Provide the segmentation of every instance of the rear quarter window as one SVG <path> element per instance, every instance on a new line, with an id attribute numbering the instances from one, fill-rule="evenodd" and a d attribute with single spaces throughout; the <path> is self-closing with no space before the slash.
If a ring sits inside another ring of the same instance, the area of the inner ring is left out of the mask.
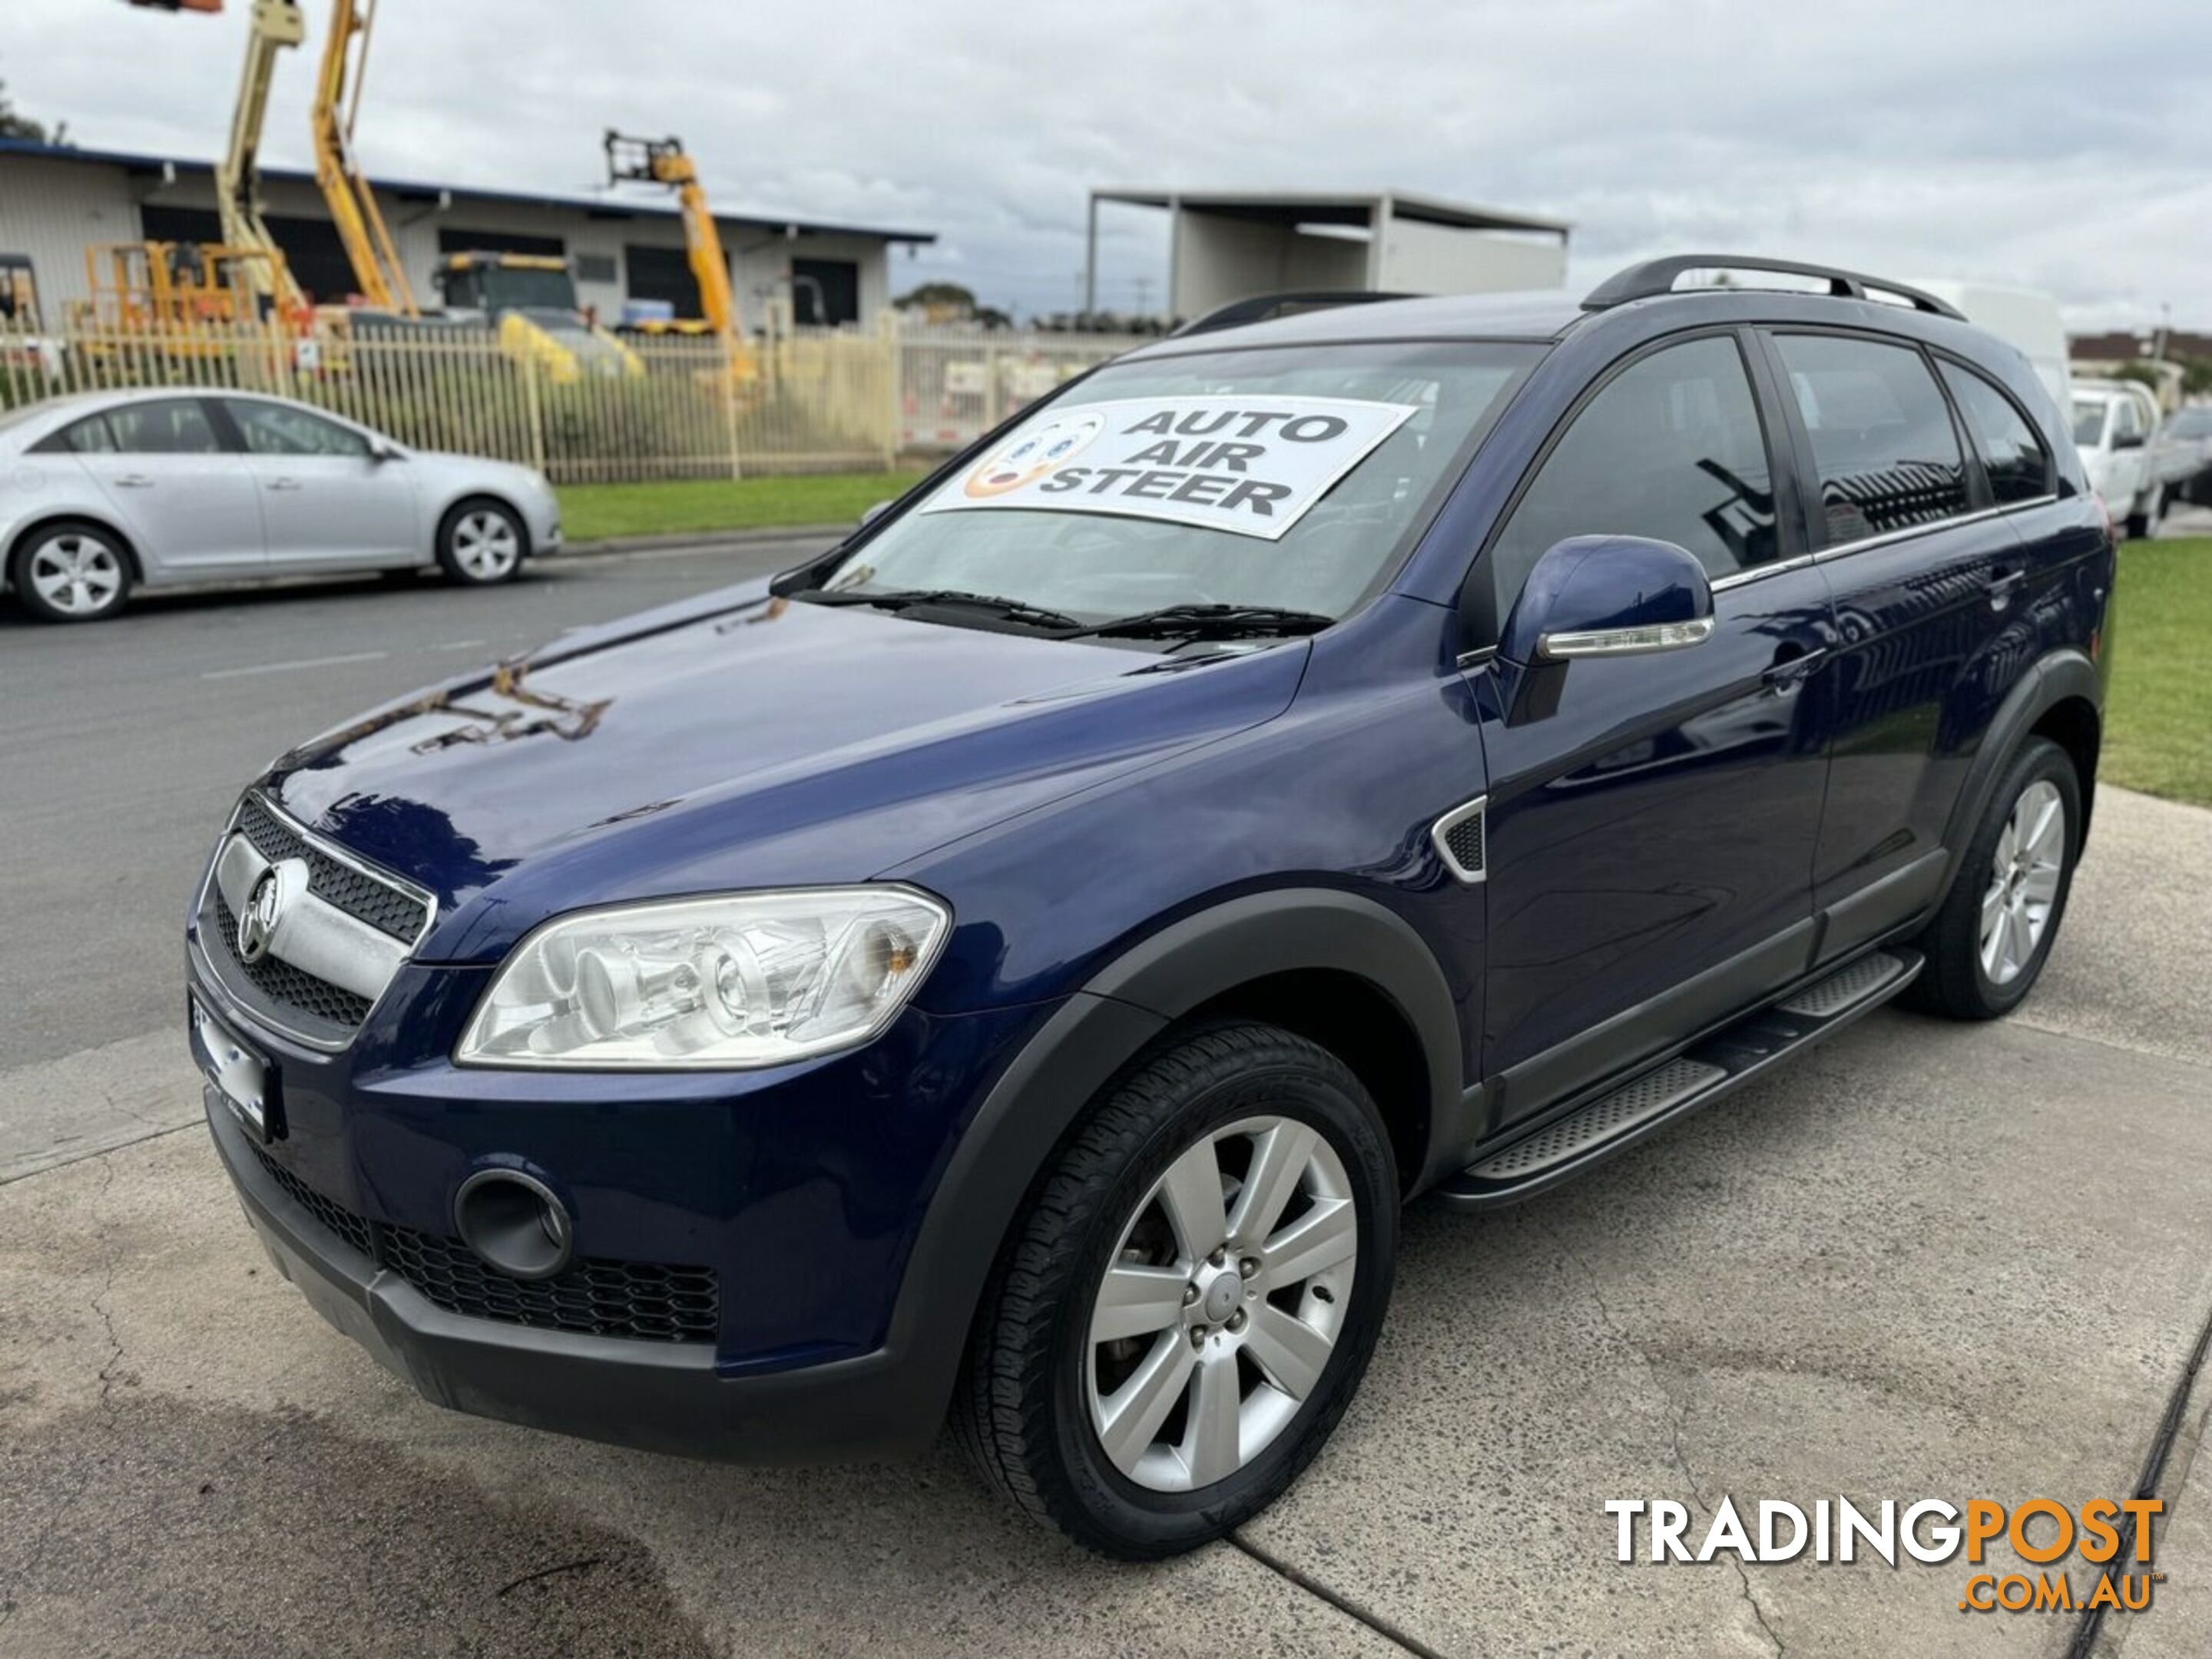
<path id="1" fill-rule="evenodd" d="M 96 414 L 77 420 L 49 434 L 31 447 L 33 453 L 114 453 L 118 447 L 104 415 Z"/>
<path id="2" fill-rule="evenodd" d="M 2052 460 L 2048 448 L 2031 422 L 2007 394 L 1979 374 L 1945 360 L 1941 370 L 1978 447 L 1996 504 L 2002 506 L 2037 499 L 2052 493 Z"/>

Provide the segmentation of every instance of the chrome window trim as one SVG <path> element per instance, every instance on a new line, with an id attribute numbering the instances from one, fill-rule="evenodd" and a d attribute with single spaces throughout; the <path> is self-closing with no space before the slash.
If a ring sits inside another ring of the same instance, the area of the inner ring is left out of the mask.
<path id="1" fill-rule="evenodd" d="M 1710 586 L 1715 593 L 1725 592 L 1768 577 L 1808 568 L 1814 562 L 1815 555 L 1806 552 L 1787 560 L 1747 568 L 1711 580 Z"/>
<path id="2" fill-rule="evenodd" d="M 1817 562 L 1873 547 L 1888 544 L 1923 535 L 1984 521 L 2057 503 L 2061 498 L 2053 492 L 2023 501 L 2008 503 L 1856 540 L 1818 550 L 1813 556 Z"/>
<path id="3" fill-rule="evenodd" d="M 2057 504 L 2062 498 L 2053 492 L 2021 501 L 2008 503 L 1824 548 L 1788 561 L 1755 567 L 1713 580 L 1710 586 L 1717 593 L 1771 576 L 1918 537 Z"/>
<path id="4" fill-rule="evenodd" d="M 1463 823 L 1482 816 L 1486 810 L 1487 793 L 1447 811 L 1434 822 L 1429 833 L 1431 844 L 1449 872 L 1462 884 L 1478 884 L 1486 882 L 1488 844 L 1486 822 L 1484 828 L 1483 868 L 1470 871 L 1461 863 L 1448 844 L 1449 831 Z"/>

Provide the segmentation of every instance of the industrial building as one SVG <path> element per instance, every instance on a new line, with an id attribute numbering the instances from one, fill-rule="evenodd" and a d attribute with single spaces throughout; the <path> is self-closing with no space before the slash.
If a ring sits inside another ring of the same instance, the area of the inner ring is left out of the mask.
<path id="1" fill-rule="evenodd" d="M 612 323 L 629 300 L 667 301 L 679 318 L 702 314 L 679 216 L 672 204 L 623 196 L 568 198 L 467 185 L 379 179 L 374 191 L 410 283 L 428 300 L 437 294 L 432 272 L 442 254 L 475 251 L 564 256 L 573 260 L 579 303 Z M 87 247 L 151 240 L 186 242 L 221 241 L 212 165 L 206 161 L 0 139 L 0 255 L 30 258 L 42 309 L 55 316 L 88 296 Z M 757 215 L 716 213 L 735 287 L 748 320 L 757 325 L 771 303 L 786 304 L 799 324 L 871 325 L 891 300 L 893 250 L 933 242 L 933 233 Z M 343 302 L 356 287 L 352 270 L 312 173 L 264 167 L 260 173 L 268 224 L 301 286 L 317 301 Z"/>
<path id="2" fill-rule="evenodd" d="M 1406 191 L 1244 192 L 1121 188 L 1093 190 L 1089 196 L 1085 309 L 1097 310 L 1098 224 L 1101 204 L 1123 204 L 1164 210 L 1170 215 L 1167 315 L 1188 319 L 1255 295 L 1293 290 L 1359 291 L 1448 294 L 1554 288 L 1564 283 L 1570 226 L 1563 221 L 1464 204 Z"/>

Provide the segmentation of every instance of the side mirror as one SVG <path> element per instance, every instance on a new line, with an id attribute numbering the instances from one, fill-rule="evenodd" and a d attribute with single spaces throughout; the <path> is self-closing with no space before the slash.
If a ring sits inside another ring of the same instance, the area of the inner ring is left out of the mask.
<path id="1" fill-rule="evenodd" d="M 864 510 L 858 521 L 861 527 L 866 527 L 890 508 L 896 503 L 891 500 L 884 500 L 872 504 Z"/>
<path id="2" fill-rule="evenodd" d="M 403 453 L 389 444 L 372 443 L 369 453 L 372 461 L 378 464 L 397 461 L 404 459 Z"/>
<path id="3" fill-rule="evenodd" d="M 1679 649 L 1702 643 L 1713 631 L 1711 586 L 1704 568 L 1686 550 L 1671 543 L 1636 537 L 1601 535 L 1571 538 L 1553 546 L 1539 559 L 1508 619 L 1499 647 L 1500 656 L 1522 665 L 1563 664 L 1579 658 L 1637 655 Z"/>
<path id="4" fill-rule="evenodd" d="M 2140 432 L 2117 434 L 2112 440 L 2112 448 L 2116 451 L 2122 451 L 2141 449 L 2146 447 L 2147 435 Z"/>

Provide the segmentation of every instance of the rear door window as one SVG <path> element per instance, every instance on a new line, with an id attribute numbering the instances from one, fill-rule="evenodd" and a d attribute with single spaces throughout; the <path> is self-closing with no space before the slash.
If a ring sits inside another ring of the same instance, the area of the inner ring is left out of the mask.
<path id="1" fill-rule="evenodd" d="M 1778 548 L 1771 469 L 1756 404 L 1740 349 L 1732 337 L 1707 337 L 1655 351 L 1618 372 L 1583 409 L 1543 463 L 1490 554 L 1500 616 L 1507 613 L 1538 558 L 1558 541 L 1583 534 L 1621 534 L 1661 539 L 1686 548 L 1715 579 L 1773 560 Z"/>
<path id="2" fill-rule="evenodd" d="M 239 429 L 248 453 L 258 454 L 300 457 L 313 456 L 362 459 L 370 452 L 367 440 L 350 429 L 307 411 L 287 405 L 243 399 L 226 399 L 225 406 Z"/>
<path id="3" fill-rule="evenodd" d="M 196 399 L 177 399 L 119 404 L 105 413 L 116 447 L 125 453 L 152 454 L 220 454 L 223 448 L 204 409 Z"/>
<path id="4" fill-rule="evenodd" d="M 1978 374 L 1948 361 L 1942 363 L 1942 374 L 1978 447 L 1996 505 L 2003 506 L 2040 498 L 2052 492 L 2051 458 L 2032 423 L 2007 395 Z"/>
<path id="5" fill-rule="evenodd" d="M 1784 334 L 1775 337 L 1812 449 L 1821 504 L 1814 522 L 1830 548 L 1934 523 L 1969 510 L 1964 457 L 1948 409 L 1920 353 L 1905 346 L 1844 336 Z"/>

